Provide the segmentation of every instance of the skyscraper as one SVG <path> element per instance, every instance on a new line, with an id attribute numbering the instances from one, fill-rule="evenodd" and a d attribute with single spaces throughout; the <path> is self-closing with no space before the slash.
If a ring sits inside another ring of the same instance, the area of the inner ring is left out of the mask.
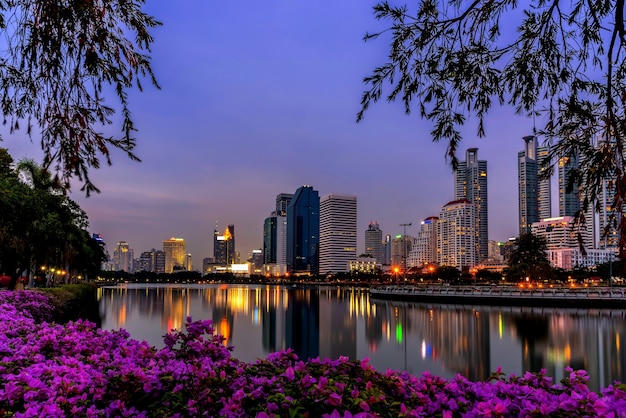
<path id="1" fill-rule="evenodd" d="M 581 209 L 579 187 L 578 183 L 573 183 L 570 177 L 570 172 L 578 167 L 578 159 L 576 155 L 570 156 L 560 157 L 558 161 L 558 185 L 559 207 L 559 216 L 574 216 Z"/>
<path id="2" fill-rule="evenodd" d="M 293 197 L 293 194 L 282 193 L 277 195 L 276 200 L 276 212 L 275 214 L 279 216 L 286 216 L 287 208 L 288 207 L 290 202 Z"/>
<path id="3" fill-rule="evenodd" d="M 524 150 L 518 153 L 518 180 L 519 212 L 519 234 L 531 233 L 531 224 L 540 220 L 551 217 L 551 203 L 550 196 L 551 192 L 550 179 L 541 177 L 541 172 L 545 170 L 544 162 L 549 156 L 549 146 L 538 147 L 536 137 L 532 136 L 526 136 L 522 138 L 525 142 Z"/>
<path id="4" fill-rule="evenodd" d="M 294 273 L 303 272 L 307 272 L 311 274 L 318 274 L 318 261 L 320 216 L 319 212 L 320 208 L 320 200 L 318 192 L 311 186 L 306 185 L 297 189 L 287 208 L 287 266 L 288 272 Z"/>
<path id="5" fill-rule="evenodd" d="M 274 214 L 264 220 L 263 237 L 263 263 L 267 273 L 275 275 L 285 275 L 286 271 L 286 216 L 282 216 Z"/>
<path id="6" fill-rule="evenodd" d="M 175 270 L 186 269 L 187 263 L 186 241 L 182 238 L 171 237 L 170 239 L 163 241 L 163 251 L 165 255 L 165 273 L 171 273 Z"/>
<path id="7" fill-rule="evenodd" d="M 133 263 L 134 253 L 126 241 L 119 241 L 116 246 L 113 253 L 114 267 L 115 270 L 119 271 L 121 270 L 126 272 L 133 273 Z"/>
<path id="8" fill-rule="evenodd" d="M 369 222 L 368 228 L 365 232 L 365 253 L 371 256 L 379 263 L 384 263 L 383 245 L 382 236 L 382 232 L 377 222 Z"/>
<path id="9" fill-rule="evenodd" d="M 475 242 L 476 237 L 475 230 L 476 224 L 474 221 L 477 211 L 475 205 L 465 198 L 447 203 L 441 210 L 437 224 L 437 262 L 442 266 L 453 266 L 460 270 L 466 267 L 471 267 L 477 264 L 477 258 Z"/>
<path id="10" fill-rule="evenodd" d="M 286 236 L 287 232 L 286 227 L 286 217 L 287 209 L 294 194 L 281 193 L 276 196 L 276 207 L 269 217 L 265 219 L 263 231 L 263 263 L 265 267 L 265 272 L 274 275 L 283 275 L 287 272 L 286 267 L 286 259 L 287 243 Z"/>
<path id="11" fill-rule="evenodd" d="M 237 255 L 235 251 L 235 236 L 234 225 L 230 224 L 225 230 L 223 235 L 220 235 L 217 229 L 214 230 L 214 257 L 215 263 L 225 265 L 237 263 Z"/>
<path id="12" fill-rule="evenodd" d="M 357 259 L 357 196 L 331 194 L 320 199 L 319 268 L 319 274 L 349 272 L 349 263 Z"/>
<path id="13" fill-rule="evenodd" d="M 479 262 L 488 258 L 488 200 L 487 161 L 482 160 L 478 160 L 477 152 L 478 148 L 471 148 L 466 151 L 466 161 L 460 162 L 455 173 L 455 200 L 466 199 L 476 206 L 475 222 L 476 226 L 475 232 L 476 236 L 475 241 L 477 254 Z"/>

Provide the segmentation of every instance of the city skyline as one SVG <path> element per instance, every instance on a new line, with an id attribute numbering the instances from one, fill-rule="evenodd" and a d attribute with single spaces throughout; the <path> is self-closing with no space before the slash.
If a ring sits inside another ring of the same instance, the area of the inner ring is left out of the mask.
<path id="1" fill-rule="evenodd" d="M 359 199 L 357 218 L 357 253 L 364 253 L 364 234 L 370 222 L 377 222 L 384 235 L 403 233 L 402 223 L 413 223 L 406 233 L 416 237 L 420 220 L 437 215 L 445 204 L 455 199 L 454 174 L 446 158 L 446 144 L 430 141 L 432 125 L 415 115 L 406 117 L 401 103 L 379 103 L 366 112 L 364 121 L 355 123 L 366 76 L 385 60 L 388 38 L 363 43 L 364 34 L 384 27 L 375 18 L 371 7 L 377 2 L 323 1 L 312 4 L 284 4 L 276 1 L 209 4 L 197 0 L 184 3 L 150 2 L 144 9 L 165 24 L 154 31 L 153 65 L 162 90 L 150 88 L 129 94 L 130 108 L 138 129 L 136 154 L 144 161 L 137 164 L 118 152 L 112 154 L 113 166 L 94 171 L 91 178 L 103 193 L 86 198 L 75 181 L 71 195 L 89 215 L 90 232 L 102 234 L 110 252 L 119 241 L 126 241 L 136 253 L 160 248 L 162 241 L 174 236 L 184 238 L 196 264 L 213 254 L 213 232 L 216 226 L 221 233 L 230 224 L 237 227 L 237 250 L 243 258 L 263 245 L 263 221 L 273 212 L 277 194 L 292 193 L 304 184 L 312 185 L 322 197 L 331 194 L 351 194 Z M 486 120 L 486 138 L 476 139 L 475 121 L 469 120 L 457 155 L 461 160 L 467 149 L 476 147 L 489 166 L 489 240 L 503 241 L 518 235 L 516 154 L 523 149 L 523 137 L 533 133 L 533 120 L 515 115 L 512 108 L 494 110 Z M 2 134 L 3 145 L 15 159 L 30 158 L 42 161 L 36 134 L 31 144 L 23 131 Z"/>

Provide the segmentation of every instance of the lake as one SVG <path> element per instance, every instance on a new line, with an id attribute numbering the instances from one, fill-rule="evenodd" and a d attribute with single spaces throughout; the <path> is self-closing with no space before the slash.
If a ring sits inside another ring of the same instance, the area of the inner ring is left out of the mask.
<path id="1" fill-rule="evenodd" d="M 301 359 L 347 356 L 352 359 L 369 358 L 373 367 L 383 372 L 388 369 L 403 370 L 419 376 L 425 371 L 449 379 L 460 373 L 472 380 L 484 380 L 499 367 L 508 375 L 543 369 L 557 381 L 564 377 L 564 367 L 588 370 L 590 377 L 589 388 L 596 391 L 617 381 L 626 382 L 626 357 L 622 347 L 626 333 L 626 310 L 499 307 L 396 302 L 371 299 L 367 289 L 339 287 L 299 288 L 258 285 L 152 285 L 127 284 L 113 287 L 101 287 L 98 292 L 103 329 L 126 329 L 134 339 L 145 340 L 156 347 L 163 347 L 162 337 L 171 329 L 180 329 L 188 315 L 195 320 L 212 320 L 215 331 L 226 338 L 225 344 L 234 347 L 233 356 L 247 362 L 266 357 L 270 353 L 291 347 Z"/>

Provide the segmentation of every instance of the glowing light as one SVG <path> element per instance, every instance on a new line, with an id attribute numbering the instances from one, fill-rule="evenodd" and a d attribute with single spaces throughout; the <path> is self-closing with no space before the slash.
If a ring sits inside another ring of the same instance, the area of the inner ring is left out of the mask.
<path id="1" fill-rule="evenodd" d="M 403 331 L 402 326 L 399 322 L 396 326 L 396 340 L 399 344 L 400 343 L 403 341 Z"/>

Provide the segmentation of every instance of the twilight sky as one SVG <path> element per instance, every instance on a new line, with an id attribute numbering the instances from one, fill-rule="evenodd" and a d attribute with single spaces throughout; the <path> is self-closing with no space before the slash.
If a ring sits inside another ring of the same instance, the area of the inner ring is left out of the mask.
<path id="1" fill-rule="evenodd" d="M 203 257 L 212 256 L 214 226 L 223 231 L 227 224 L 235 224 L 236 248 L 244 259 L 254 249 L 262 248 L 263 221 L 274 210 L 277 193 L 292 193 L 305 183 L 314 187 L 322 197 L 333 192 L 358 196 L 358 253 L 364 250 L 364 233 L 370 221 L 378 221 L 384 234 L 402 234 L 401 223 L 412 223 L 406 234 L 416 236 L 421 219 L 435 215 L 454 196 L 452 171 L 445 157 L 446 144 L 430 141 L 431 124 L 415 115 L 406 116 L 400 103 L 380 102 L 370 107 L 361 123 L 355 122 L 365 84 L 361 80 L 385 61 L 389 38 L 363 42 L 363 34 L 383 28 L 372 13 L 373 0 L 262 1 L 238 0 L 225 1 L 149 1 L 145 9 L 164 24 L 154 31 L 153 66 L 162 89 L 157 90 L 144 81 L 144 93 L 133 91 L 130 96 L 131 111 L 138 127 L 136 152 L 143 162 L 132 162 L 120 152 L 113 152 L 113 164 L 92 172 L 92 179 L 102 192 L 85 199 L 77 186 L 71 195 L 88 213 L 92 232 L 102 233 L 111 255 L 117 241 L 128 241 L 137 258 L 142 250 L 161 249 L 164 238 L 183 237 L 198 269 Z M 479 159 L 488 161 L 489 239 L 501 241 L 517 235 L 518 212 L 516 155 L 523 147 L 522 137 L 532 132 L 532 121 L 506 108 L 492 111 L 486 122 L 487 138 L 477 139 L 472 121 L 467 126 L 458 156 L 464 161 L 465 149 L 477 146 Z M 36 137 L 31 145 L 23 133 L 3 134 L 0 146 L 7 147 L 15 159 L 41 157 Z"/>

